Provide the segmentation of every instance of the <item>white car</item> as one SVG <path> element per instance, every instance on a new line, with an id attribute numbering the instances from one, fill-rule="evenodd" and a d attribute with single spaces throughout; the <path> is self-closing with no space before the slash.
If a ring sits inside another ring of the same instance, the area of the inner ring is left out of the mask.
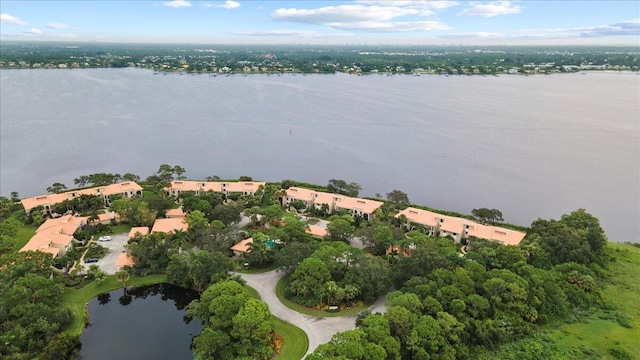
<path id="1" fill-rule="evenodd" d="M 113 239 L 109 236 L 103 236 L 99 237 L 98 241 L 110 241 Z"/>

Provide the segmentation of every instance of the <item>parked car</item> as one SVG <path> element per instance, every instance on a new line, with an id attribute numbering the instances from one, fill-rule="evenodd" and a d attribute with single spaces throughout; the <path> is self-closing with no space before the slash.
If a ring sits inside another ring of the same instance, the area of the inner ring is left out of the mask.
<path id="1" fill-rule="evenodd" d="M 99 259 L 97 258 L 88 258 L 83 261 L 86 263 L 94 263 L 98 262 Z"/>
<path id="2" fill-rule="evenodd" d="M 109 236 L 103 236 L 99 237 L 98 241 L 110 241 L 113 239 Z"/>

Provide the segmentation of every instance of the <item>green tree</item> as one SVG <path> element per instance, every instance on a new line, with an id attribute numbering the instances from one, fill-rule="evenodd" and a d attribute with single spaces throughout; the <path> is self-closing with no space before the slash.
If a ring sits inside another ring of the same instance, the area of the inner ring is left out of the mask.
<path id="1" fill-rule="evenodd" d="M 503 222 L 503 217 L 502 212 L 497 209 L 479 208 L 472 210 L 472 215 L 475 216 L 478 220 L 484 224 L 488 222 L 493 224 L 497 222 Z"/>
<path id="2" fill-rule="evenodd" d="M 296 295 L 299 300 L 303 300 L 306 305 L 319 305 L 324 293 L 324 284 L 331 280 L 331 275 L 325 263 L 316 258 L 311 257 L 304 260 L 292 274 L 289 281 L 289 287 L 292 293 Z"/>
<path id="3" fill-rule="evenodd" d="M 116 271 L 115 276 L 116 280 L 122 283 L 123 289 L 126 288 L 126 281 L 128 281 L 130 277 L 130 275 L 129 271 L 125 270 L 121 270 L 117 272 Z"/>
<path id="4" fill-rule="evenodd" d="M 47 187 L 46 191 L 49 193 L 56 193 L 54 194 L 60 193 L 67 189 L 67 188 L 64 184 L 57 182 L 55 182 L 55 183 L 48 187 Z"/>
<path id="5" fill-rule="evenodd" d="M 390 192 L 386 194 L 386 198 L 391 202 L 393 202 L 399 204 L 406 205 L 410 204 L 410 202 L 407 194 L 399 190 L 395 189 Z"/>
<path id="6" fill-rule="evenodd" d="M 327 233 L 326 238 L 331 240 L 338 241 L 343 241 L 348 243 L 353 236 L 355 232 L 355 226 L 349 221 L 343 218 L 339 218 L 334 220 L 327 224 Z"/>
<path id="7" fill-rule="evenodd" d="M 256 299 L 251 298 L 246 301 L 244 305 L 234 317 L 232 321 L 233 325 L 231 333 L 232 337 L 236 339 L 234 343 L 238 356 L 248 358 L 265 360 L 270 359 L 275 352 L 271 346 L 271 336 L 274 330 L 271 314 L 266 303 Z"/>

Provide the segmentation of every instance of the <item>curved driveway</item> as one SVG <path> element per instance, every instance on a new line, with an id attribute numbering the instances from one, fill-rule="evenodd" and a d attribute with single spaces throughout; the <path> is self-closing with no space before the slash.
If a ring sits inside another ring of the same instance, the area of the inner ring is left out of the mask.
<path id="1" fill-rule="evenodd" d="M 284 273 L 274 271 L 258 274 L 239 274 L 246 282 L 250 286 L 258 292 L 262 300 L 267 303 L 273 315 L 281 319 L 291 323 L 300 328 L 307 334 L 309 342 L 308 354 L 314 351 L 318 345 L 329 341 L 334 333 L 355 329 L 355 322 L 357 315 L 338 317 L 321 318 L 308 315 L 297 312 L 287 307 L 277 298 L 275 290 L 278 282 L 284 275 Z M 369 309 L 373 312 L 384 312 L 386 309 L 384 305 L 385 297 L 380 297 Z"/>

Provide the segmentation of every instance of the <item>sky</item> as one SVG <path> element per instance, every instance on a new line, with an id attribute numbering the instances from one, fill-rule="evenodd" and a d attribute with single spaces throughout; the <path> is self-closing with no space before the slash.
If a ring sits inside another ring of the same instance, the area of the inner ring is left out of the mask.
<path id="1" fill-rule="evenodd" d="M 640 45 L 640 1 L 435 1 L 367 0 L 345 1 L 243 1 L 239 0 L 205 1 L 176 0 L 156 1 L 28 1 L 0 1 L 0 40 L 94 41 L 100 42 L 199 43 L 226 44 L 293 44 L 484 45 Z"/>

